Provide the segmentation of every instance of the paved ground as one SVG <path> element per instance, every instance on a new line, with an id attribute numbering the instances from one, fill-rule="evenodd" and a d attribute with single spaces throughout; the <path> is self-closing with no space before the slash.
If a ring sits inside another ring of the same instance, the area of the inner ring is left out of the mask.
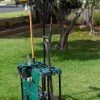
<path id="1" fill-rule="evenodd" d="M 17 7 L 14 5 L 8 5 L 0 4 L 0 13 L 13 12 L 25 10 L 23 9 L 25 8 L 20 5 Z"/>

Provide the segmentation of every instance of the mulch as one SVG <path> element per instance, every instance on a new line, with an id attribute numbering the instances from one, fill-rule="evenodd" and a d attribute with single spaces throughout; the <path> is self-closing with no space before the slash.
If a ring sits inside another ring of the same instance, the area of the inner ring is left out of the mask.
<path id="1" fill-rule="evenodd" d="M 23 24 L 18 24 L 8 27 L 4 26 L 0 26 L 0 37 L 8 35 L 20 33 L 21 32 L 25 32 L 29 31 L 29 23 L 21 23 Z M 75 29 L 76 28 L 83 30 L 86 30 L 87 28 L 87 26 L 83 25 L 75 25 Z M 41 28 L 43 26 L 40 24 L 34 24 L 33 27 L 34 29 L 38 28 Z M 95 30 L 100 31 L 100 25 L 98 26 L 94 26 Z M 53 26 L 58 26 L 58 24 L 53 24 Z M 67 29 L 69 25 L 65 25 L 65 26 Z M 45 26 L 47 27 L 50 25 L 48 24 Z"/>

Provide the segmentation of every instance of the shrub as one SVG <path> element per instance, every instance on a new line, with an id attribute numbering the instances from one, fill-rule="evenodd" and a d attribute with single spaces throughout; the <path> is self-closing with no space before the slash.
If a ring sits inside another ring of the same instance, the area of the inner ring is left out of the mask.
<path id="1" fill-rule="evenodd" d="M 93 24 L 96 25 L 100 25 L 100 10 L 98 10 L 94 12 L 93 17 Z"/>

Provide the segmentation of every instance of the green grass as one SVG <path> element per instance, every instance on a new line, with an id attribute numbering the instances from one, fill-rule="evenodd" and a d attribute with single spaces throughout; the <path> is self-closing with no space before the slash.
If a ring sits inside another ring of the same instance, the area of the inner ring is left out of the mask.
<path id="1" fill-rule="evenodd" d="M 28 15 L 28 12 L 22 11 L 16 11 L 18 12 L 14 12 L 4 13 L 0 13 L 0 19 L 4 19 L 17 17 L 26 16 Z"/>
<path id="2" fill-rule="evenodd" d="M 59 51 L 54 49 L 54 45 L 59 41 L 59 35 L 55 35 L 53 36 L 52 51 L 51 55 L 52 59 L 52 65 L 58 66 L 58 67 L 62 69 L 62 91 L 63 99 L 61 100 L 100 100 L 100 37 L 98 36 L 89 36 L 87 32 L 83 31 L 77 31 L 70 35 L 69 42 L 69 51 Z M 17 71 L 17 67 L 19 63 L 24 63 L 25 61 L 25 57 L 27 54 L 31 54 L 30 40 L 29 37 L 23 36 L 18 36 L 20 35 L 16 36 L 12 36 L 7 38 L 1 38 L 0 41 L 0 100 L 21 100 L 20 85 L 20 78 Z M 42 38 L 37 37 L 34 39 L 35 43 L 35 56 L 38 61 L 42 61 L 43 60 L 42 43 Z M 57 84 L 58 86 L 57 77 L 54 77 L 54 89 L 56 94 L 58 93 L 57 91 L 58 89 Z M 36 33 L 39 31 L 33 31 Z"/>
<path id="3" fill-rule="evenodd" d="M 0 1 L 0 4 L 15 4 L 14 0 L 13 2 L 8 2 Z"/>

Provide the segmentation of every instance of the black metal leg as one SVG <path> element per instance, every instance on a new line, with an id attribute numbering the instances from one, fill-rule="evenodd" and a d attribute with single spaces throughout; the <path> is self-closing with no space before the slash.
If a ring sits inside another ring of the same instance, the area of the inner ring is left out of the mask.
<path id="1" fill-rule="evenodd" d="M 43 86 L 42 88 L 45 92 L 46 90 L 46 77 L 43 77 L 42 80 L 42 86 Z"/>
<path id="2" fill-rule="evenodd" d="M 21 90 L 22 100 L 24 100 L 23 95 L 23 87 L 22 78 L 20 76 L 21 82 Z"/>
<path id="3" fill-rule="evenodd" d="M 42 100 L 46 100 L 44 93 L 45 90 L 46 92 L 46 77 L 43 77 L 42 80 L 42 96 L 43 94 Z"/>
<path id="4" fill-rule="evenodd" d="M 50 91 L 49 86 L 50 88 L 49 84 L 50 86 L 49 81 L 49 75 L 47 78 L 47 87 L 48 91 L 47 89 L 48 93 L 48 100 L 51 100 L 50 95 Z"/>
<path id="5" fill-rule="evenodd" d="M 61 74 L 59 74 L 58 78 L 59 76 L 59 100 L 61 100 Z"/>
<path id="6" fill-rule="evenodd" d="M 44 100 L 44 76 L 42 79 L 42 100 Z"/>

